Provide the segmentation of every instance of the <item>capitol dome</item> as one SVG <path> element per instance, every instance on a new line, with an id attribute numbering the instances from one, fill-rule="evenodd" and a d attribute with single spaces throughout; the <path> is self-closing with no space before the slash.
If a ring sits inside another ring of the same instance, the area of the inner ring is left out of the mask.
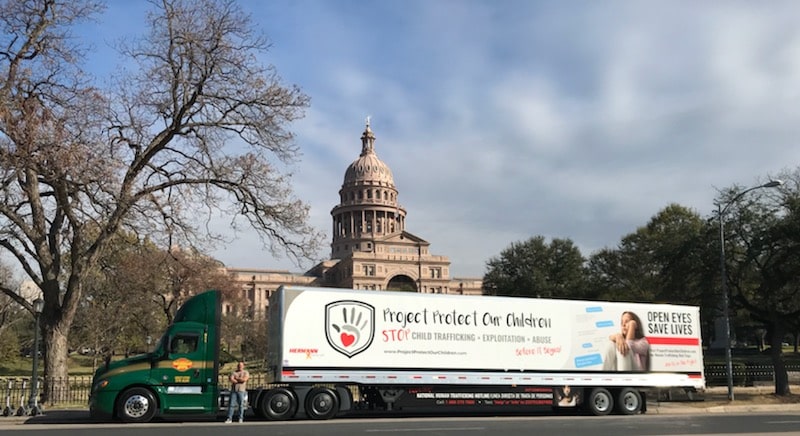
<path id="1" fill-rule="evenodd" d="M 393 175 L 389 167 L 376 156 L 374 148 L 375 137 L 370 127 L 368 122 L 362 136 L 362 150 L 360 156 L 352 163 L 348 167 L 345 173 L 343 187 L 366 184 L 373 185 L 394 187 Z"/>

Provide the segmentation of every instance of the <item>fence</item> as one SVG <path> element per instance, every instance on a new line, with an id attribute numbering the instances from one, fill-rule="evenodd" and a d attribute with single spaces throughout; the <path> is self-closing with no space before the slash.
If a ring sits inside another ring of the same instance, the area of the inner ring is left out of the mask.
<path id="1" fill-rule="evenodd" d="M 45 380 L 39 378 L 39 399 L 38 403 L 46 409 L 50 407 L 88 407 L 88 399 L 91 388 L 92 376 L 72 376 L 65 379 L 60 378 L 47 380 L 54 389 L 50 395 L 45 397 L 42 392 Z M 18 378 L 0 377 L 0 393 L 3 397 L 2 415 L 7 416 L 25 413 L 24 408 L 28 403 L 30 391 L 30 378 Z M 774 383 L 774 371 L 772 365 L 756 365 L 736 363 L 732 366 L 734 386 L 751 386 L 759 383 L 763 384 Z M 705 366 L 706 381 L 708 386 L 723 386 L 727 384 L 727 375 L 726 364 L 710 364 Z M 800 382 L 800 364 L 786 366 L 789 373 L 790 382 L 796 383 Z M 250 386 L 260 386 L 265 384 L 267 374 L 261 373 L 251 373 Z M 221 375 L 219 379 L 220 386 L 228 386 L 227 376 Z"/>
<path id="2" fill-rule="evenodd" d="M 65 378 L 52 378 L 47 380 L 52 387 L 49 396 L 44 395 L 45 378 L 39 378 L 37 389 L 38 396 L 37 404 L 44 406 L 87 406 L 88 398 L 91 387 L 92 376 L 72 376 Z M 0 391 L 3 397 L 2 416 L 25 414 L 24 407 L 28 405 L 31 391 L 31 378 L 0 378 Z M 49 402 L 46 397 L 52 398 Z"/>
<path id="3" fill-rule="evenodd" d="M 767 384 L 774 383 L 774 369 L 772 365 L 760 363 L 754 363 L 732 362 L 732 373 L 734 386 L 753 386 L 759 384 Z M 709 386 L 722 386 L 727 385 L 727 368 L 726 364 L 705 364 L 705 372 L 706 384 Z M 800 382 L 800 364 L 787 364 L 786 367 L 789 377 L 790 383 L 796 383 Z"/>

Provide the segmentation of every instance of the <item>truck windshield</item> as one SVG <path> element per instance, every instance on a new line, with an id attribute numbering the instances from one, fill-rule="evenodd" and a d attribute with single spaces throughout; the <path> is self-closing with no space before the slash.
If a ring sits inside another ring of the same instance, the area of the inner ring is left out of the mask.
<path id="1" fill-rule="evenodd" d="M 163 350 L 163 344 L 166 336 L 166 332 L 163 336 L 159 338 L 159 339 L 151 350 L 151 354 L 160 354 L 160 351 Z"/>

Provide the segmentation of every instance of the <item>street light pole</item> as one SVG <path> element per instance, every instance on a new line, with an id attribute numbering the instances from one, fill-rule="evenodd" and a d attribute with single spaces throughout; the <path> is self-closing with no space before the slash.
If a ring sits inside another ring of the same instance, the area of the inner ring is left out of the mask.
<path id="1" fill-rule="evenodd" d="M 37 399 L 38 395 L 37 391 L 38 385 L 38 365 L 39 343 L 39 319 L 43 310 L 44 302 L 41 298 L 38 298 L 33 301 L 33 306 L 35 317 L 34 342 L 32 353 L 33 358 L 31 384 L 31 387 L 28 405 L 29 412 L 31 416 L 37 416 L 42 413 L 39 408 Z"/>
<path id="2" fill-rule="evenodd" d="M 725 344 L 725 354 L 728 397 L 729 402 L 734 400 L 732 360 L 731 339 L 731 333 L 729 307 L 729 297 L 727 283 L 725 255 L 724 220 L 724 215 L 730 206 L 751 191 L 763 188 L 773 188 L 781 185 L 783 181 L 775 180 L 764 184 L 752 187 L 741 192 L 731 199 L 723 208 L 721 203 L 717 203 L 718 212 L 720 243 L 720 264 L 722 285 L 723 309 Z"/>

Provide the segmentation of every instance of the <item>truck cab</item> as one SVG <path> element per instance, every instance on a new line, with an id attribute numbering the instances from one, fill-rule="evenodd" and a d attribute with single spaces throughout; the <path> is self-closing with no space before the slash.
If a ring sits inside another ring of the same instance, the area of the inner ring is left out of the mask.
<path id="1" fill-rule="evenodd" d="M 172 323 L 167 329 L 152 351 L 146 354 L 112 362 L 108 361 L 94 373 L 89 401 L 90 413 L 93 419 L 117 419 L 127 422 L 147 422 L 156 416 L 188 414 L 217 414 L 219 390 L 218 384 L 221 306 L 220 291 L 213 290 L 191 297 L 177 312 Z"/>

